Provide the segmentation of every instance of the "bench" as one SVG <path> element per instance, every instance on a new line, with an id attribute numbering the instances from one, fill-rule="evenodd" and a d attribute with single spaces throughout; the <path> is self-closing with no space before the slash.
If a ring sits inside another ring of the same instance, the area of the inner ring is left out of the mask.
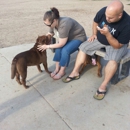
<path id="1" fill-rule="evenodd" d="M 118 68 L 116 72 L 112 78 L 110 82 L 112 83 L 110 84 L 115 84 L 119 82 L 121 80 L 125 78 L 129 75 L 130 67 L 130 44 L 128 48 L 128 53 L 124 56 L 118 64 Z M 101 57 L 102 59 L 102 61 L 105 56 L 105 51 L 101 49 L 102 50 L 98 50 L 94 53 L 97 55 Z M 102 63 L 100 64 L 103 66 L 104 66 Z"/>

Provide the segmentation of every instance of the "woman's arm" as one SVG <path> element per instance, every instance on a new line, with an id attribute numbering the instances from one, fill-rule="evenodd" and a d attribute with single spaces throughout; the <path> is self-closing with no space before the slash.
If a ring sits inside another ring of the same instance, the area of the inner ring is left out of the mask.
<path id="1" fill-rule="evenodd" d="M 38 45 L 38 49 L 39 51 L 43 51 L 50 48 L 59 48 L 63 47 L 66 43 L 68 39 L 68 37 L 66 38 L 59 38 L 59 43 L 55 44 L 45 45 Z"/>
<path id="2" fill-rule="evenodd" d="M 57 44 L 51 44 L 50 43 L 49 48 L 59 48 L 63 47 L 66 43 L 68 39 L 69 38 L 59 38 L 59 43 Z"/>

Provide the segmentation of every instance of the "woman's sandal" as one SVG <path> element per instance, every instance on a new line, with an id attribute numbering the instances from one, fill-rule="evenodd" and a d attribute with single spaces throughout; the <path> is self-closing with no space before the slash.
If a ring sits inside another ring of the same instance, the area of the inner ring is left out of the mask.
<path id="1" fill-rule="evenodd" d="M 94 99 L 101 100 L 105 97 L 107 90 L 102 92 L 101 93 L 98 89 L 96 93 L 93 97 L 96 98 Z"/>
<path id="2" fill-rule="evenodd" d="M 55 71 L 51 73 L 50 75 L 52 78 L 59 72 L 55 72 Z"/>
<path id="3" fill-rule="evenodd" d="M 53 77 L 54 80 L 58 80 L 62 78 L 65 74 L 61 75 L 59 73 L 54 76 Z"/>
<path id="4" fill-rule="evenodd" d="M 67 77 L 61 80 L 65 83 L 66 83 L 70 82 L 74 80 L 78 80 L 80 78 L 79 74 L 78 76 L 72 77 L 67 76 Z M 69 80 L 68 81 L 68 79 L 69 79 Z"/>

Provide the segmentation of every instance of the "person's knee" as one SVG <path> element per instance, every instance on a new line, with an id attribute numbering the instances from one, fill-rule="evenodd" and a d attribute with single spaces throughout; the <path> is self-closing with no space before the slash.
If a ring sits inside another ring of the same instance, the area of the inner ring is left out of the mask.
<path id="1" fill-rule="evenodd" d="M 85 54 L 82 50 L 79 50 L 78 55 L 82 56 L 86 56 L 86 52 Z"/>
<path id="2" fill-rule="evenodd" d="M 115 65 L 117 65 L 117 62 L 114 60 L 110 60 L 109 63 Z"/>
<path id="3" fill-rule="evenodd" d="M 55 52 L 60 53 L 62 49 L 61 48 L 57 48 L 56 47 Z"/>
<path id="4" fill-rule="evenodd" d="M 76 62 L 80 62 L 78 63 L 83 64 L 85 62 L 86 58 L 86 53 L 85 53 L 81 50 L 80 49 L 77 55 Z"/>
<path id="5" fill-rule="evenodd" d="M 108 67 L 117 68 L 118 63 L 116 62 L 118 61 L 113 60 L 109 60 L 111 61 L 108 61 L 107 65 Z"/>
<path id="6" fill-rule="evenodd" d="M 64 55 L 70 55 L 71 53 L 65 48 L 63 48 L 61 52 L 63 56 Z"/>

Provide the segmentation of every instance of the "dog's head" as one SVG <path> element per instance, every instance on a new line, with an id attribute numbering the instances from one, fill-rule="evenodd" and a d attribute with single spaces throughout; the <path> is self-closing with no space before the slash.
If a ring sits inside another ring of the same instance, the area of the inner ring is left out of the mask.
<path id="1" fill-rule="evenodd" d="M 36 39 L 36 44 L 39 45 L 47 45 L 51 44 L 51 40 L 52 36 L 50 35 L 41 35 L 43 36 L 38 36 L 37 41 Z"/>

